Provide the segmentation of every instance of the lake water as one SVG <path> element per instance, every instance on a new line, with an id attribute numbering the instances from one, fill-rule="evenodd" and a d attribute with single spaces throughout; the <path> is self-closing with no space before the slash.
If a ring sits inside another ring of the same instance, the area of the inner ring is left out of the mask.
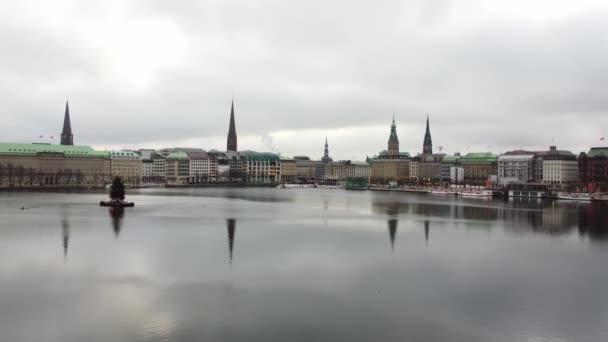
<path id="1" fill-rule="evenodd" d="M 608 342 L 608 205 L 586 203 L 458 199 L 415 194 L 311 189 L 247 189 L 163 189 L 131 191 L 128 198 L 137 204 L 121 213 L 97 206 L 105 194 L 0 193 L 0 341 L 302 341 L 549 341 Z"/>

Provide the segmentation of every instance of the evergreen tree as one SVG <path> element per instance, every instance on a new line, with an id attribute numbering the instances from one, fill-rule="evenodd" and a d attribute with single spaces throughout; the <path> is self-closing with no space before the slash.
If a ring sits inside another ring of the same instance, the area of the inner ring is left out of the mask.
<path id="1" fill-rule="evenodd" d="M 123 183 L 121 178 L 118 176 L 116 176 L 113 181 L 112 185 L 111 186 L 110 195 L 109 197 L 114 201 L 123 201 L 125 198 L 125 187 Z"/>

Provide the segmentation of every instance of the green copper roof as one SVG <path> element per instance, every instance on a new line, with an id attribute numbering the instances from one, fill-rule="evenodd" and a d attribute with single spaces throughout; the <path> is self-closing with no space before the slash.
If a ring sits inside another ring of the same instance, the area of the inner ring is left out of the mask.
<path id="1" fill-rule="evenodd" d="M 264 152 L 245 151 L 239 153 L 247 158 L 247 159 L 252 160 L 266 160 L 279 161 L 280 157 L 276 154 L 272 153 Z"/>
<path id="2" fill-rule="evenodd" d="M 595 157 L 608 157 L 608 148 L 600 147 L 594 147 L 592 148 L 591 148 L 587 156 L 588 157 L 592 158 Z"/>
<path id="3" fill-rule="evenodd" d="M 95 151 L 92 147 L 88 146 L 64 145 L 38 144 L 8 143 L 0 143 L 0 153 L 22 153 L 26 154 L 31 153 L 31 154 L 48 152 L 46 153 L 63 153 L 67 155 L 77 155 L 100 156 L 108 157 L 111 154 L 107 151 Z"/>
<path id="4" fill-rule="evenodd" d="M 490 152 L 483 152 L 479 153 L 469 153 L 463 157 L 461 158 L 461 162 L 481 162 L 485 161 L 488 162 L 492 162 L 497 161 L 497 156 Z"/>

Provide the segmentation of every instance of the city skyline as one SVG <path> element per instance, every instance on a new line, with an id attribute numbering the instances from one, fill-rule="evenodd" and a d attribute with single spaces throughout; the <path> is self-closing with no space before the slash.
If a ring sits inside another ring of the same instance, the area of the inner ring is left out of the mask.
<path id="1" fill-rule="evenodd" d="M 239 150 L 270 150 L 285 155 L 319 156 L 326 135 L 332 143 L 332 153 L 337 159 L 361 159 L 385 147 L 386 125 L 394 111 L 400 128 L 400 150 L 415 154 L 420 152 L 420 132 L 424 132 L 424 117 L 428 112 L 433 118 L 434 147 L 442 146 L 444 153 L 484 151 L 499 153 L 514 149 L 539 150 L 555 144 L 577 153 L 600 144 L 608 122 L 605 112 L 608 107 L 600 85 L 608 75 L 604 57 L 606 24 L 602 15 L 608 11 L 608 4 L 598 1 L 557 1 L 475 3 L 469 0 L 450 3 L 413 1 L 367 6 L 346 6 L 335 4 L 326 8 L 327 16 L 317 17 L 314 3 L 294 7 L 288 4 L 261 2 L 252 7 L 243 2 L 220 4 L 186 2 L 168 12 L 159 4 L 110 2 L 90 2 L 86 9 L 74 3 L 60 1 L 52 4 L 2 4 L 3 13 L 21 13 L 0 21 L 7 38 L 0 65 L 5 141 L 37 142 L 40 135 L 60 141 L 56 123 L 59 104 L 67 98 L 71 103 L 72 125 L 79 144 L 105 149 L 193 146 L 222 150 L 226 142 L 226 104 L 232 96 L 238 101 Z M 46 56 L 42 64 L 33 55 Z M 328 20 L 339 15 L 344 21 Z M 215 20 L 191 20 L 195 17 Z"/>

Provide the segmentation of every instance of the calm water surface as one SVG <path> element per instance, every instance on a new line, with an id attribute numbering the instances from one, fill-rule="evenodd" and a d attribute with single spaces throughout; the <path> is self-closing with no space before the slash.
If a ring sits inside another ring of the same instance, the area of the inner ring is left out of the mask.
<path id="1" fill-rule="evenodd" d="M 478 341 L 547 341 L 608 342 L 608 206 L 584 203 L 458 199 L 411 194 L 309 189 L 289 190 L 267 189 L 178 189 L 131 191 L 129 198 L 138 206 L 114 213 L 98 206 L 101 194 L 44 194 L 0 193 L 0 341 Z"/>

